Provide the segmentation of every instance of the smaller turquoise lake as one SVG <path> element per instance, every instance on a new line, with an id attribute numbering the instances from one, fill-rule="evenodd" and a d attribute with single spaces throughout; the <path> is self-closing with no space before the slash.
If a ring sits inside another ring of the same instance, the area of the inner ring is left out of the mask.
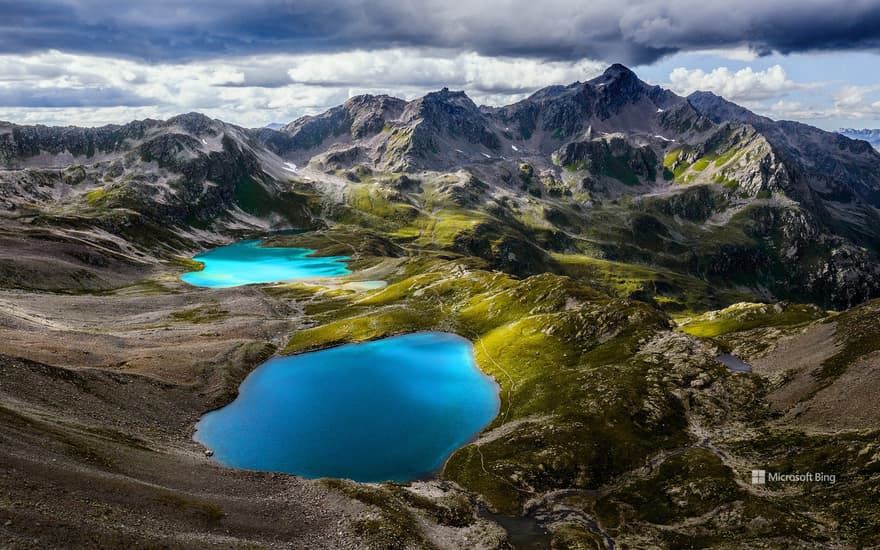
<path id="1" fill-rule="evenodd" d="M 196 426 L 195 439 L 214 452 L 214 458 L 225 465 L 245 469 L 286 472 L 310 478 L 326 477 L 345 478 L 363 482 L 406 481 L 427 477 L 438 470 L 453 452 L 469 442 L 497 416 L 500 405 L 498 385 L 476 367 L 471 342 L 453 334 L 429 332 L 412 334 L 269 360 L 251 373 L 240 386 L 238 398 L 226 407 L 205 414 Z"/>
<path id="2" fill-rule="evenodd" d="M 346 266 L 347 256 L 312 257 L 313 250 L 300 248 L 265 247 L 259 246 L 260 240 L 248 240 L 210 250 L 192 258 L 205 264 L 203 271 L 185 273 L 181 278 L 184 282 L 194 286 L 222 288 L 303 278 L 316 277 L 339 276 L 351 273 Z"/>

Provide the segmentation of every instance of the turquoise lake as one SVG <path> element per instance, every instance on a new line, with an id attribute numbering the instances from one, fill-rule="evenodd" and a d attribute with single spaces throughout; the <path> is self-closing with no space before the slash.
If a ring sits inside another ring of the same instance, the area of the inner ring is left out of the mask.
<path id="1" fill-rule="evenodd" d="M 427 477 L 440 468 L 451 453 L 473 439 L 500 412 L 499 387 L 492 378 L 482 373 L 475 364 L 471 342 L 452 334 L 431 332 L 405 335 L 294 356 L 272 358 L 252 372 L 241 385 L 237 399 L 225 407 L 204 415 L 197 425 L 195 439 L 214 452 L 214 458 L 224 465 L 245 469 L 286 472 L 310 478 L 327 477 L 345 478 L 363 482 L 406 481 Z"/>
<path id="2" fill-rule="evenodd" d="M 180 278 L 185 282 L 194 286 L 222 288 L 303 278 L 345 275 L 351 273 L 346 266 L 347 256 L 312 257 L 313 250 L 300 248 L 265 247 L 259 246 L 260 240 L 248 240 L 210 250 L 192 258 L 205 264 L 203 271 L 185 273 Z"/>

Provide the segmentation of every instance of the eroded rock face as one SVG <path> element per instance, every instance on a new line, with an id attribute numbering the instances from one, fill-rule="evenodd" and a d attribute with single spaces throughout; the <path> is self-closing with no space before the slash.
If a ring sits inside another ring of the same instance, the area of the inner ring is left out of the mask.
<path id="1" fill-rule="evenodd" d="M 842 188 L 875 207 L 880 206 L 880 178 L 877 174 L 876 164 L 880 158 L 880 153 L 860 141 L 803 124 L 789 121 L 776 121 L 760 116 L 708 92 L 698 92 L 688 97 L 688 101 L 700 112 L 717 123 L 724 121 L 746 124 L 754 128 L 769 142 L 780 161 L 790 165 L 792 170 L 798 172 L 803 189 L 798 190 L 806 196 L 807 188 L 817 193 L 829 193 Z M 850 197 L 840 196 L 845 200 Z"/>
<path id="2" fill-rule="evenodd" d="M 434 92 L 407 104 L 399 123 L 410 130 L 406 139 L 410 142 L 403 156 L 396 156 L 401 151 L 401 147 L 388 149 L 389 156 L 384 161 L 390 165 L 396 165 L 417 167 L 430 167 L 448 165 L 448 154 L 452 145 L 460 143 L 481 146 L 489 150 L 497 150 L 500 146 L 499 138 L 489 129 L 487 120 L 474 103 L 462 92 L 455 92 L 444 89 L 438 92 Z"/>
<path id="3" fill-rule="evenodd" d="M 603 139 L 572 142 L 559 149 L 555 154 L 557 162 L 568 169 L 586 170 L 592 173 L 609 176 L 627 185 L 637 185 L 642 182 L 651 182 L 657 178 L 657 158 L 652 149 L 646 146 L 640 147 L 634 147 L 622 138 L 612 138 L 607 140 Z"/>
<path id="4" fill-rule="evenodd" d="M 276 134 L 271 131 L 263 132 L 264 136 L 275 143 L 276 149 L 280 152 L 295 150 L 309 150 L 320 146 L 333 138 L 341 138 L 347 136 L 352 139 L 361 139 L 370 137 L 382 131 L 387 122 L 400 116 L 406 103 L 402 100 L 386 96 L 361 95 L 351 98 L 342 105 L 320 115 L 303 117 L 283 127 Z"/>

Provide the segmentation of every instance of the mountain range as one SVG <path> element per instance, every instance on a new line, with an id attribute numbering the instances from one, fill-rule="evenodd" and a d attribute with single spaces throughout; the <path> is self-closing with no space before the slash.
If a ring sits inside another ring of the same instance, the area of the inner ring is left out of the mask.
<path id="1" fill-rule="evenodd" d="M 409 102 L 386 96 L 358 96 L 320 115 L 303 117 L 280 128 L 245 129 L 193 113 L 162 121 L 147 120 L 99 128 L 51 128 L 0 124 L 0 161 L 6 170 L 0 177 L 6 210 L 34 224 L 93 226 L 126 235 L 130 245 L 147 244 L 151 235 L 135 235 L 147 226 L 167 250 L 209 242 L 209 233 L 259 227 L 304 226 L 338 219 L 357 193 L 381 194 L 395 210 L 395 218 L 380 221 L 403 229 L 426 214 L 424 199 L 428 189 L 452 207 L 478 213 L 479 222 L 456 237 L 455 247 L 521 274 L 547 269 L 553 253 L 584 253 L 600 259 L 656 266 L 724 288 L 744 289 L 757 296 L 818 302 L 833 308 L 854 305 L 880 293 L 877 244 L 880 240 L 880 154 L 866 143 L 794 122 L 769 120 L 707 92 L 684 98 L 639 80 L 629 69 L 616 64 L 595 80 L 542 89 L 521 102 L 501 108 L 478 107 L 463 93 L 444 89 Z M 514 261 L 507 248 L 524 251 Z"/>
<path id="2" fill-rule="evenodd" d="M 706 91 L 683 97 L 644 82 L 623 65 L 613 65 L 596 79 L 540 89 L 522 101 L 502 107 L 477 106 L 464 92 L 443 89 L 409 101 L 384 95 L 359 95 L 323 113 L 264 128 L 245 128 L 196 113 L 93 128 L 29 126 L 0 121 L 0 426 L 0 547 L 244 546 L 326 548 L 528 548 L 867 547 L 880 545 L 878 411 L 874 404 L 880 382 L 880 153 L 867 142 L 795 122 L 770 120 Z M 365 484 L 223 468 L 191 436 L 199 416 L 232 401 L 247 373 L 272 356 L 294 354 L 415 331 L 449 331 L 471 340 L 476 364 L 499 383 L 502 412 L 481 434 L 459 450 L 429 479 L 403 484 Z M 348 256 L 349 276 L 220 289 L 198 289 L 180 281 L 181 273 L 202 268 L 192 255 L 213 247 L 255 237 L 269 246 L 311 248 L 318 256 Z M 753 486 L 750 471 L 834 473 L 836 484 Z M 728 355 L 749 363 L 747 374 L 726 369 Z"/>
<path id="3" fill-rule="evenodd" d="M 866 141 L 872 144 L 876 148 L 880 148 L 880 130 L 876 129 L 858 129 L 847 128 L 838 130 L 838 133 L 850 138 Z"/>

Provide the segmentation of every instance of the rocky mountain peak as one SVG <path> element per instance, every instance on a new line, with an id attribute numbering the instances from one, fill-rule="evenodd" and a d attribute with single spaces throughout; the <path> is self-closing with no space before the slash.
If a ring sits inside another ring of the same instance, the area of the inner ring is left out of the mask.
<path id="1" fill-rule="evenodd" d="M 619 63 L 614 63 L 603 72 L 602 78 L 607 81 L 624 79 L 635 80 L 639 80 L 638 76 L 629 68 Z"/>
<path id="2" fill-rule="evenodd" d="M 400 111 L 407 104 L 404 100 L 386 95 L 375 95 L 365 94 L 352 97 L 342 104 L 342 108 L 353 114 L 365 111 L 381 112 L 390 111 Z"/>
<path id="3" fill-rule="evenodd" d="M 223 124 L 201 113 L 195 112 L 190 112 L 170 118 L 165 122 L 165 126 L 178 126 L 186 132 L 193 135 L 216 134 L 218 127 Z"/>
<path id="4" fill-rule="evenodd" d="M 875 217 L 876 213 L 853 215 L 851 201 L 857 197 L 876 208 L 880 205 L 880 177 L 876 169 L 880 156 L 868 143 L 850 139 L 842 135 L 792 121 L 776 121 L 757 114 L 710 92 L 695 92 L 686 99 L 701 114 L 714 122 L 733 122 L 750 125 L 764 136 L 780 160 L 795 171 L 794 180 L 800 184 L 797 188 L 786 190 L 793 196 L 805 201 L 832 201 L 848 206 L 842 207 L 837 205 L 822 214 L 838 223 L 866 226 L 859 219 L 864 216 Z M 865 244 L 872 245 L 875 238 L 873 227 Z"/>
<path id="5" fill-rule="evenodd" d="M 589 84 L 597 88 L 604 88 L 604 92 L 611 94 L 621 94 L 631 97 L 637 96 L 649 89 L 651 87 L 641 80 L 633 71 L 621 64 L 614 64 L 604 71 L 601 76 L 589 81 Z"/>
<path id="6" fill-rule="evenodd" d="M 699 113 L 717 123 L 724 121 L 732 121 L 747 124 L 757 124 L 771 122 L 770 119 L 757 115 L 751 111 L 727 100 L 720 96 L 708 91 L 698 91 L 688 95 L 687 100 Z"/>
<path id="7" fill-rule="evenodd" d="M 385 95 L 359 95 L 351 98 L 341 105 L 317 115 L 304 116 L 280 128 L 280 133 L 285 134 L 287 138 L 273 134 L 264 134 L 264 141 L 272 141 L 272 146 L 275 151 L 281 153 L 288 151 L 310 149 L 320 145 L 330 138 L 346 135 L 356 139 L 364 138 L 374 135 L 382 130 L 390 120 L 399 118 L 407 104 L 404 100 Z"/>
<path id="8" fill-rule="evenodd" d="M 445 87 L 440 90 L 435 92 L 431 92 L 413 102 L 422 112 L 443 106 L 464 111 L 469 111 L 479 115 L 479 110 L 475 103 L 468 97 L 464 91 L 452 91 Z"/>
<path id="9" fill-rule="evenodd" d="M 403 122 L 408 122 L 422 121 L 419 125 L 436 132 L 447 133 L 454 137 L 462 138 L 472 143 L 481 143 L 491 148 L 496 148 L 498 143 L 497 139 L 487 128 L 487 122 L 484 115 L 470 98 L 462 91 L 450 91 L 447 87 L 439 91 L 429 93 L 424 96 L 409 103 L 406 108 L 402 117 Z"/>
<path id="10" fill-rule="evenodd" d="M 342 108 L 345 112 L 344 123 L 350 124 L 349 131 L 354 138 L 361 138 L 373 135 L 381 131 L 389 121 L 400 117 L 406 105 L 404 100 L 385 95 L 359 95 L 351 98 L 344 103 Z"/>

